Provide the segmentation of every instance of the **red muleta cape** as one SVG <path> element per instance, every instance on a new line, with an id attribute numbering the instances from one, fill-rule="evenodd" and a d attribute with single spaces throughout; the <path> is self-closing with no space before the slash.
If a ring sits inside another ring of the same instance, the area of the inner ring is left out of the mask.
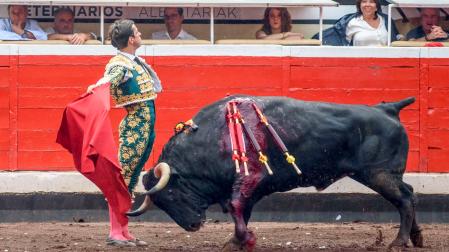
<path id="1" fill-rule="evenodd" d="M 131 197 L 121 174 L 121 169 L 118 160 L 118 150 L 114 140 L 112 128 L 109 116 L 110 106 L 110 93 L 108 84 L 96 88 L 94 94 L 85 94 L 79 98 L 67 105 L 64 111 L 62 121 L 58 133 L 56 142 L 60 144 L 70 152 L 72 153 L 76 169 L 95 184 L 102 192 L 106 198 L 112 209 L 117 215 L 122 217 L 120 222 L 127 222 L 127 218 L 124 214 L 131 208 Z"/>

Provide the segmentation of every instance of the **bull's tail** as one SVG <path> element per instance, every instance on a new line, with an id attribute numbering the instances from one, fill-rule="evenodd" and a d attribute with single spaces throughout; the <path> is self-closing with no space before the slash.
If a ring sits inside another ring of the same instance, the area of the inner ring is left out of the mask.
<path id="1" fill-rule="evenodd" d="M 397 117 L 400 111 L 405 107 L 415 102 L 415 97 L 409 97 L 407 98 L 397 102 L 388 102 L 390 103 L 383 102 L 374 106 L 376 107 L 383 110 L 384 111 L 388 114 L 393 116 Z"/>

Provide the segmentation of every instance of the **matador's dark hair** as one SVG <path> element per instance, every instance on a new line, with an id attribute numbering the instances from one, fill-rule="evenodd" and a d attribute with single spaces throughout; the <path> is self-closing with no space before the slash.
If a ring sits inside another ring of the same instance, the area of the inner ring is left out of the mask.
<path id="1" fill-rule="evenodd" d="M 132 28 L 133 24 L 134 26 L 134 21 L 127 19 L 119 19 L 121 20 L 117 20 L 110 26 L 109 30 L 108 35 L 111 40 L 111 45 L 120 50 L 128 46 L 128 41 L 130 36 L 134 36 L 134 32 Z"/>

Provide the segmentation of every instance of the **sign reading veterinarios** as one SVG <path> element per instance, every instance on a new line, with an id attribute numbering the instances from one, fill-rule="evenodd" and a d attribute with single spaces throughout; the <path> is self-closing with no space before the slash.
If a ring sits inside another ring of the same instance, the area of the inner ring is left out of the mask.
<path id="1" fill-rule="evenodd" d="M 121 18 L 144 19 L 162 19 L 164 15 L 164 7 L 122 7 L 118 6 L 116 7 L 104 7 L 104 16 L 107 18 L 117 19 Z M 55 12 L 62 7 L 58 6 L 29 6 L 29 16 L 32 18 L 44 19 L 49 18 L 53 18 Z M 92 6 L 71 6 L 67 7 L 74 11 L 76 18 L 81 19 L 92 19 L 100 17 L 100 7 Z M 211 13 L 211 8 L 199 7 L 201 8 L 184 8 L 184 17 L 187 19 L 210 19 Z M 221 19 L 225 20 L 230 19 L 241 19 L 241 8 L 215 8 L 214 13 L 214 17 L 217 19 Z M 259 15 L 258 19 L 260 19 Z"/>
<path id="2" fill-rule="evenodd" d="M 163 15 L 164 7 L 133 7 L 111 6 L 104 6 L 104 16 L 108 19 L 118 19 L 122 18 L 137 19 L 163 19 Z M 220 7 L 222 8 L 214 8 L 214 18 L 218 20 L 262 20 L 265 8 Z M 319 20 L 319 9 L 314 7 L 297 7 L 288 9 L 293 20 Z M 41 20 L 53 19 L 55 11 L 63 6 L 51 6 L 29 5 L 29 17 Z M 100 7 L 96 6 L 64 6 L 73 10 L 77 19 L 100 19 Z M 324 7 L 323 16 L 324 20 L 336 20 L 345 14 L 352 13 L 356 11 L 355 5 L 341 5 L 338 7 Z M 203 7 L 190 8 L 184 7 L 184 16 L 186 20 L 209 20 L 211 15 L 211 8 Z M 402 8 L 407 17 L 419 17 L 419 13 L 416 8 Z M 7 5 L 0 5 L 0 17 L 8 17 Z M 394 8 L 393 15 L 393 19 L 398 19 L 402 18 Z M 385 14 L 387 11 L 385 5 L 382 10 Z M 449 8 L 444 10 L 449 13 Z"/>
<path id="3" fill-rule="evenodd" d="M 163 19 L 163 15 L 164 7 L 133 7 L 111 6 L 104 7 L 104 18 L 111 19 L 129 18 L 132 19 Z M 214 18 L 218 20 L 262 20 L 265 8 L 223 7 L 221 8 L 214 8 Z M 55 12 L 63 6 L 49 6 L 29 5 L 29 17 L 41 20 L 53 19 Z M 319 19 L 319 9 L 315 7 L 299 7 L 288 9 L 293 20 L 315 20 Z M 100 19 L 100 7 L 96 6 L 64 6 L 73 10 L 77 19 Z M 190 8 L 184 7 L 184 16 L 186 20 L 209 20 L 211 15 L 211 9 L 204 7 Z M 324 19 L 335 19 L 347 13 L 355 11 L 355 6 L 341 6 L 337 8 L 331 7 L 324 7 Z M 7 5 L 0 5 L 0 17 L 7 17 Z"/>

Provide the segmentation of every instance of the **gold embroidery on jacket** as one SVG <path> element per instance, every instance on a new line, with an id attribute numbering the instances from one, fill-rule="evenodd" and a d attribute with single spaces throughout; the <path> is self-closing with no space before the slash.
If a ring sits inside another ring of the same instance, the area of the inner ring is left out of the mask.
<path id="1" fill-rule="evenodd" d="M 125 106 L 137 102 L 147 100 L 154 99 L 156 96 L 153 85 L 154 81 L 149 73 L 141 66 L 124 55 L 119 54 L 110 60 L 106 67 L 106 71 L 105 76 L 107 76 L 111 83 L 111 94 L 115 101 L 118 107 Z M 139 75 L 135 76 L 135 81 L 137 82 L 139 93 L 125 94 L 119 86 L 132 80 L 134 77 L 132 72 L 134 69 Z"/>

